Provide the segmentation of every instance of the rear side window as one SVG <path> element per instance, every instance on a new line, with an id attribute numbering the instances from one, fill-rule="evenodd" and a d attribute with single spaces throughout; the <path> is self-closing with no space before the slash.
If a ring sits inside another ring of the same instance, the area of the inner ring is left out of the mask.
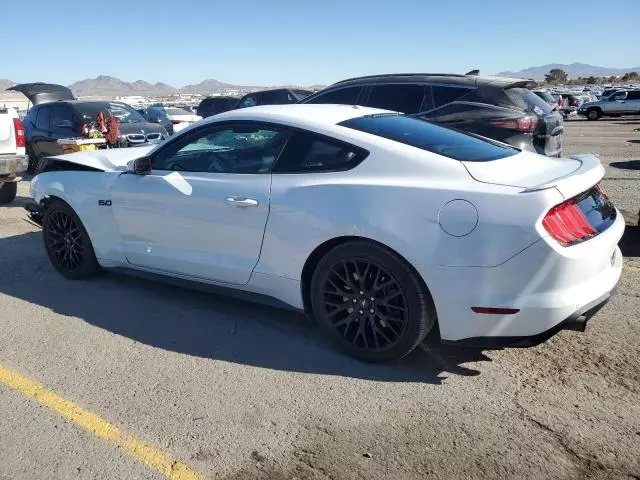
<path id="1" fill-rule="evenodd" d="M 393 84 L 389 85 L 384 85 L 372 86 L 367 106 L 396 111 L 410 114 L 419 112 L 425 96 L 425 87 L 420 85 L 412 85 Z"/>
<path id="2" fill-rule="evenodd" d="M 274 173 L 302 173 L 336 171 L 346 170 L 354 167 L 362 161 L 368 154 L 366 150 L 349 144 L 337 141 L 309 132 L 296 132 L 289 140 L 284 150 L 281 154 L 274 169 Z"/>
<path id="3" fill-rule="evenodd" d="M 627 97 L 628 100 L 639 100 L 640 98 L 640 90 L 636 90 L 638 91 L 629 91 Z"/>
<path id="4" fill-rule="evenodd" d="M 516 87 L 518 88 L 513 88 L 505 89 L 505 92 L 511 102 L 519 108 L 529 113 L 536 113 L 540 115 L 550 113 L 552 110 L 548 103 L 546 102 L 529 89 Z"/>
<path id="5" fill-rule="evenodd" d="M 337 104 L 356 105 L 361 89 L 361 87 L 348 87 L 329 91 L 325 93 L 321 93 L 305 102 L 303 103 L 320 104 Z"/>
<path id="6" fill-rule="evenodd" d="M 459 87 L 447 86 L 439 86 L 435 85 L 432 88 L 435 107 L 436 108 L 454 101 L 460 99 L 472 90 L 468 88 Z"/>
<path id="7" fill-rule="evenodd" d="M 378 136 L 457 160 L 473 162 L 484 162 L 504 158 L 517 154 L 519 150 L 503 145 L 493 143 L 470 136 L 457 131 L 441 127 L 428 122 L 404 115 L 384 114 L 386 115 L 373 115 L 354 118 L 338 124 L 343 126 Z"/>
<path id="8" fill-rule="evenodd" d="M 39 129 L 48 130 L 50 125 L 50 107 L 43 107 L 38 110 L 36 120 L 36 127 Z"/>
<path id="9" fill-rule="evenodd" d="M 258 95 L 256 94 L 251 94 L 253 95 L 248 95 L 243 98 L 238 105 L 238 108 L 242 108 L 255 106 L 258 105 Z"/>
<path id="10" fill-rule="evenodd" d="M 294 103 L 297 101 L 285 90 L 276 90 L 272 91 L 265 91 L 261 93 L 261 99 L 260 104 L 262 105 L 281 104 Z"/>

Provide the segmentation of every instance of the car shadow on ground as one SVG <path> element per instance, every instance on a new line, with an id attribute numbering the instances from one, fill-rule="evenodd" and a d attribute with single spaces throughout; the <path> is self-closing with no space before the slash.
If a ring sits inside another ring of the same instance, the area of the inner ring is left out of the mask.
<path id="1" fill-rule="evenodd" d="M 148 345 L 184 354 L 272 369 L 349 377 L 379 381 L 441 383 L 447 373 L 468 376 L 479 375 L 479 371 L 462 365 L 468 362 L 491 361 L 480 349 L 448 347 L 430 339 L 401 361 L 388 364 L 368 364 L 354 360 L 338 351 L 305 316 L 298 312 L 266 306 L 215 294 L 114 272 L 105 273 L 87 281 L 68 281 L 53 270 L 44 254 L 40 231 L 0 239 L 0 267 L 10 274 L 0 281 L 0 293 L 42 306 L 62 315 L 79 318 L 95 326 Z"/>
<path id="2" fill-rule="evenodd" d="M 621 161 L 611 162 L 609 165 L 616 168 L 620 169 L 633 170 L 640 170 L 640 160 L 628 160 L 626 161 Z"/>
<path id="3" fill-rule="evenodd" d="M 620 248 L 624 257 L 640 257 L 640 226 L 631 226 L 627 225 L 625 229 L 625 233 L 619 243 Z"/>

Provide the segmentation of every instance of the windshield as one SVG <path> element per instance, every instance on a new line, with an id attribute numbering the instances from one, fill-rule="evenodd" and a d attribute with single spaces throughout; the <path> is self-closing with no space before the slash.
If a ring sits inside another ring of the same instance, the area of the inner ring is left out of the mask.
<path id="1" fill-rule="evenodd" d="M 426 121 L 403 115 L 393 114 L 384 114 L 359 117 L 342 122 L 339 125 L 368 133 L 460 161 L 481 162 L 499 159 L 517 154 L 518 150 L 504 145 L 493 143 L 450 129 L 435 125 Z"/>
<path id="2" fill-rule="evenodd" d="M 104 112 L 106 116 L 114 116 L 118 118 L 121 123 L 146 123 L 146 121 L 142 115 L 126 104 L 117 102 L 89 102 L 85 103 L 78 103 L 74 105 L 75 108 L 82 117 L 84 121 L 91 122 L 95 122 L 97 116 L 100 112 Z"/>

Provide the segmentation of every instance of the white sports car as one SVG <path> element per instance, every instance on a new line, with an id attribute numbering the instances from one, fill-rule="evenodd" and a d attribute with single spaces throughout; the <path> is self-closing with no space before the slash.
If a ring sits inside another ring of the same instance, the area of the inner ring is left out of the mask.
<path id="1" fill-rule="evenodd" d="M 369 361 L 394 360 L 411 352 L 431 330 L 444 342 L 487 347 L 526 346 L 540 343 L 561 329 L 583 330 L 587 319 L 606 303 L 621 277 L 622 259 L 617 244 L 625 229 L 622 217 L 598 185 L 605 170 L 592 154 L 562 159 L 544 157 L 396 113 L 357 106 L 325 105 L 277 105 L 229 111 L 199 122 L 157 146 L 85 152 L 49 158 L 31 184 L 31 215 L 42 223 L 45 249 L 54 267 L 68 279 L 86 278 L 105 268 L 123 267 L 265 295 L 311 314 L 323 330 L 352 356 Z"/>

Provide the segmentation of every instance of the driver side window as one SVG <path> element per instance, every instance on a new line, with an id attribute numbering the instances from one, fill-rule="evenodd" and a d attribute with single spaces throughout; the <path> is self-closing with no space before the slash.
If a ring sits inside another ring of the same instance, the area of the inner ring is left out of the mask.
<path id="1" fill-rule="evenodd" d="M 152 160 L 153 170 L 188 172 L 253 174 L 270 173 L 273 164 L 283 148 L 289 136 L 288 132 L 270 127 L 253 124 L 233 124 L 235 125 L 217 126 L 201 129 L 178 139 L 157 153 Z"/>

